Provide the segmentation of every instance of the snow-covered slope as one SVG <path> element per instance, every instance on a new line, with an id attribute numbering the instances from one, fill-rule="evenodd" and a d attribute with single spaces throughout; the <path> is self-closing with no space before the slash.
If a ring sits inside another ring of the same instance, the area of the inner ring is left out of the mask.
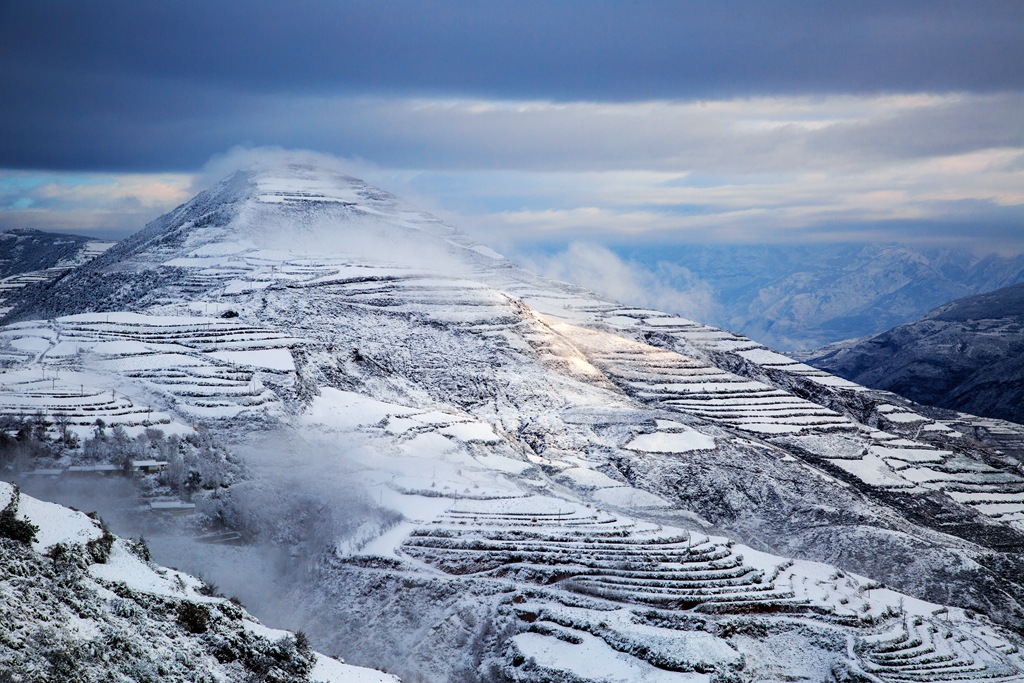
<path id="1" fill-rule="evenodd" d="M 1024 423 L 1024 283 L 996 291 L 956 300 L 938 308 L 918 320 L 856 343 L 848 343 L 834 349 L 827 348 L 808 354 L 808 361 L 817 366 L 866 385 L 899 393 L 917 402 Z"/>
<path id="2" fill-rule="evenodd" d="M 360 683 L 396 681 L 394 677 L 372 670 L 350 666 L 310 650 L 305 637 L 266 627 L 239 605 L 216 595 L 200 579 L 151 563 L 144 542 L 116 538 L 97 520 L 80 512 L 25 496 L 9 484 L 0 482 L 0 651 L 0 670 L 8 682 L 51 681 L 150 680 L 192 682 L 201 680 Z"/>
<path id="3" fill-rule="evenodd" d="M 166 419 L 165 426 L 205 423 L 226 442 L 244 443 L 256 428 L 271 445 L 251 448 L 252 482 L 195 494 L 199 507 L 258 543 L 246 525 L 266 510 L 294 510 L 295 521 L 278 520 L 274 537 L 303 568 L 262 598 L 308 628 L 315 641 L 353 659 L 399 671 L 406 680 L 823 680 L 1013 680 L 1024 675 L 1015 631 L 1024 626 L 1024 472 L 994 449 L 948 421 L 920 414 L 910 405 L 790 360 L 742 337 L 656 311 L 627 308 L 578 288 L 536 277 L 438 221 L 357 180 L 293 157 L 240 171 L 15 308 L 3 333 L 11 358 L 0 409 L 11 417 L 41 408 L 85 427 L 95 413 L 130 426 Z M 218 583 L 240 582 L 227 570 Z M 339 503 L 339 491 L 359 504 Z"/>

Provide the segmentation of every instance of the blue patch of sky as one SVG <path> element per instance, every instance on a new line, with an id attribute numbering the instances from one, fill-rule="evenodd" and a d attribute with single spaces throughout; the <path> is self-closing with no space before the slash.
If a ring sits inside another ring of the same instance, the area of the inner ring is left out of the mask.
<path id="1" fill-rule="evenodd" d="M 675 187 L 710 188 L 754 184 L 761 182 L 760 178 L 749 176 L 743 176 L 739 174 L 727 175 L 693 172 L 663 181 L 657 184 L 662 187 Z"/>
<path id="2" fill-rule="evenodd" d="M 58 185 L 63 187 L 108 186 L 116 184 L 117 178 L 101 174 L 70 174 L 40 173 L 0 170 L 0 211 L 23 210 L 47 203 L 45 199 L 32 195 L 39 189 L 49 185 Z"/>

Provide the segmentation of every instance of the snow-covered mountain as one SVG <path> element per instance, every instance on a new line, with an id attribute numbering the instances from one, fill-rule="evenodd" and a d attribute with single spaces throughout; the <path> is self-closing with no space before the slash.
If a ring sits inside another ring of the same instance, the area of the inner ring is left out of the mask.
<path id="1" fill-rule="evenodd" d="M 671 284 L 684 273 L 678 287 L 683 290 L 693 286 L 691 279 L 700 278 L 716 305 L 707 307 L 708 322 L 736 331 L 779 350 L 812 349 L 838 341 L 880 333 L 898 325 L 910 322 L 951 299 L 987 292 L 1024 281 L 1024 256 L 975 255 L 966 250 L 927 248 L 893 244 L 841 245 L 689 245 L 684 248 L 635 249 L 624 252 L 627 259 L 652 266 L 663 280 Z"/>
<path id="2" fill-rule="evenodd" d="M 1006 449 L 1024 444 L 1024 427 L 957 414 L 923 414 L 907 401 L 802 365 L 743 337 L 664 313 L 621 306 L 579 288 L 535 276 L 441 222 L 382 191 L 304 158 L 287 156 L 236 173 L 54 284 L 21 299 L 0 330 L 6 361 L 0 411 L 11 417 L 42 411 L 57 426 L 89 436 L 98 417 L 144 446 L 154 422 L 168 435 L 204 427 L 246 462 L 240 479 L 196 472 L 170 448 L 166 480 L 189 481 L 194 525 L 234 536 L 242 546 L 199 546 L 154 538 L 153 550 L 188 560 L 255 610 L 303 627 L 317 647 L 397 672 L 406 680 L 504 680 L 527 681 L 1021 680 L 1024 676 L 1020 634 L 1024 619 L 1024 472 Z M 76 462 L 77 451 L 67 448 L 55 465 Z"/>
<path id="3" fill-rule="evenodd" d="M 921 403 L 1024 423 L 1024 283 L 988 293 L 959 299 L 937 308 L 918 320 L 863 340 L 844 343 L 807 354 L 808 363 L 866 385 L 896 392 Z"/>
<path id="4" fill-rule="evenodd" d="M 210 586 L 195 577 L 152 563 L 144 540 L 121 539 L 110 533 L 100 521 L 81 512 L 26 496 L 9 484 L 0 482 L 0 673 L 10 682 L 130 680 L 191 683 L 204 680 L 348 683 L 384 683 L 398 680 L 388 674 L 348 665 L 313 651 L 305 637 L 266 627 L 236 602 L 215 595 Z"/>

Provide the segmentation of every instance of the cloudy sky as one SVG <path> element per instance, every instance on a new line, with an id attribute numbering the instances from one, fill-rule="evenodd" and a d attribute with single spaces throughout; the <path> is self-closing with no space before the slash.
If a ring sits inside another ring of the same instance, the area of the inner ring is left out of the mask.
<path id="1" fill-rule="evenodd" d="M 316 150 L 344 158 L 354 173 L 408 198 L 500 246 L 636 243 L 894 241 L 1024 251 L 1024 3 L 1017 0 L 809 2 L 720 0 L 429 0 L 176 2 L 0 0 L 0 229 L 21 226 L 121 237 L 189 197 L 236 149 L 265 146 Z"/>

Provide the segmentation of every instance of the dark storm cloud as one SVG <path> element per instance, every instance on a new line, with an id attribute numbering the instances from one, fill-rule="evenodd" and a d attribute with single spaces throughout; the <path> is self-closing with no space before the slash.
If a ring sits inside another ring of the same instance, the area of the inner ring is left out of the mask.
<path id="1" fill-rule="evenodd" d="M 1002 89 L 1022 86 L 1024 65 L 1021 29 L 1024 7 L 1015 2 L 837 2 L 689 1 L 636 2 L 523 0 L 500 2 L 408 0 L 337 2 L 181 2 L 32 2 L 7 3 L 3 15 L 5 60 L 45 64 L 61 71 L 97 71 L 190 81 L 212 81 L 233 87 L 301 91 L 335 88 L 419 90 L 492 96 L 586 99 L 649 98 L 781 91 Z"/>
<path id="2" fill-rule="evenodd" d="M 325 142 L 348 154 L 359 144 L 356 136 L 331 135 L 331 126 L 303 124 L 310 98 L 424 96 L 611 102 L 791 94 L 1018 90 L 1024 87 L 1024 4 L 1013 2 L 698 2 L 538 1 L 481 2 L 380 0 L 345 2 L 50 2 L 0 2 L 0 127 L 0 166 L 28 168 L 194 169 L 213 153 L 239 143 L 321 147 Z M 278 119 L 252 115 L 269 107 Z M 386 154 L 386 149 L 367 148 L 356 153 Z"/>

